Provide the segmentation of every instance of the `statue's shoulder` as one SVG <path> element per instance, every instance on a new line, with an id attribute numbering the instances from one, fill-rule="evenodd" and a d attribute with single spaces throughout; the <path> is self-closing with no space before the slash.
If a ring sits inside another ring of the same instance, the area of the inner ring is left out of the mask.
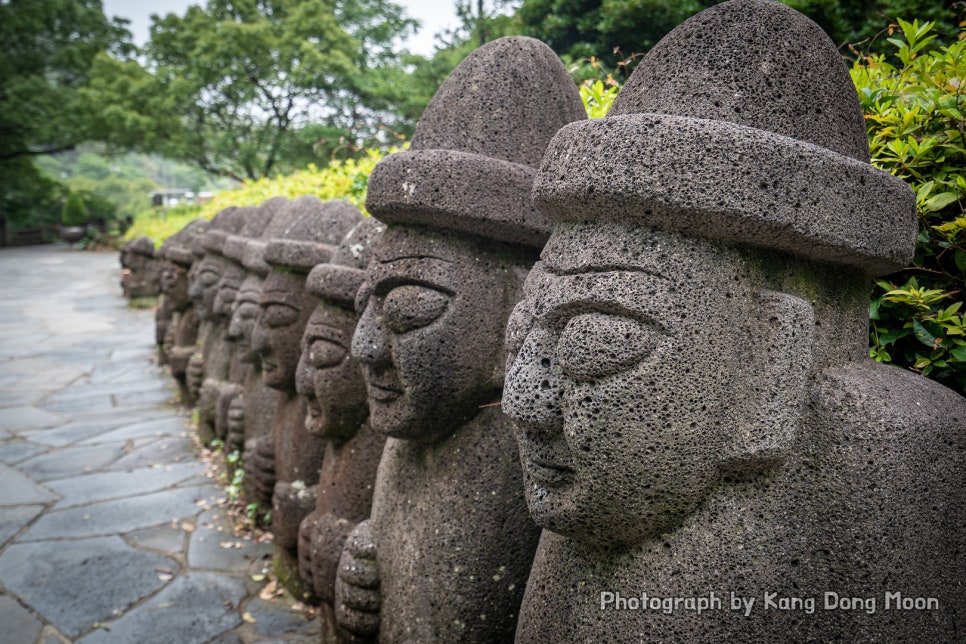
<path id="1" fill-rule="evenodd" d="M 829 415 L 857 426 L 864 426 L 877 431 L 890 430 L 896 431 L 933 429 L 945 432 L 966 433 L 966 398 L 945 386 L 915 373 L 894 366 L 878 363 L 870 359 L 827 369 L 818 375 L 812 402 L 823 415 Z"/>

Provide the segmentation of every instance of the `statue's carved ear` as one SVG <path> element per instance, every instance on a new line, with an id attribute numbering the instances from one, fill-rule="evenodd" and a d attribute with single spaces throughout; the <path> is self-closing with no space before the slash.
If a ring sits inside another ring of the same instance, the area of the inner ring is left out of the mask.
<path id="1" fill-rule="evenodd" d="M 806 397 L 807 379 L 812 359 L 814 327 L 814 312 L 809 303 L 801 298 L 784 293 L 764 290 L 759 293 L 758 315 L 754 321 L 750 346 L 752 368 L 745 375 L 744 384 L 748 393 L 743 398 L 730 464 L 740 470 L 763 468 L 781 462 L 790 452 L 798 433 Z"/>

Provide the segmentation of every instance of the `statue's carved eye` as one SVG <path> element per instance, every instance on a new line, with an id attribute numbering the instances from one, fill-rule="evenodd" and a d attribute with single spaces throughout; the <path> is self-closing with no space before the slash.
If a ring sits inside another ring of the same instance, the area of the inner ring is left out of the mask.
<path id="1" fill-rule="evenodd" d="M 382 310 L 387 326 L 395 333 L 404 333 L 425 326 L 437 319 L 446 311 L 450 298 L 446 293 L 429 287 L 409 284 L 395 288 L 386 295 L 383 303 Z"/>
<path id="2" fill-rule="evenodd" d="M 237 301 L 238 306 L 236 312 L 240 319 L 244 321 L 251 321 L 257 318 L 260 310 L 258 305 L 250 301 Z"/>
<path id="3" fill-rule="evenodd" d="M 664 334 L 656 327 L 646 322 L 623 316 L 600 313 L 586 313 L 574 317 L 569 320 L 560 336 L 557 347 L 558 357 L 562 371 L 575 381 L 586 381 L 604 377 L 622 371 L 647 357 L 657 346 Z"/>
<path id="4" fill-rule="evenodd" d="M 319 369 L 331 368 L 340 364 L 347 357 L 347 352 L 346 348 L 333 341 L 320 338 L 313 340 L 308 348 L 308 358 L 310 363 L 314 368 Z"/>
<path id="5" fill-rule="evenodd" d="M 288 326 L 294 324 L 298 319 L 299 315 L 299 311 L 288 305 L 275 303 L 266 305 L 263 310 L 263 321 L 266 326 L 270 328 L 276 328 Z"/>
<path id="6" fill-rule="evenodd" d="M 508 364 L 512 361 L 519 352 L 533 323 L 533 317 L 528 299 L 524 299 L 517 303 L 509 317 L 506 330 L 505 341 L 506 350 L 508 358 Z"/>
<path id="7" fill-rule="evenodd" d="M 201 272 L 200 277 L 201 282 L 204 286 L 209 287 L 213 286 L 219 282 L 220 278 L 220 274 L 216 271 L 208 269 Z"/>

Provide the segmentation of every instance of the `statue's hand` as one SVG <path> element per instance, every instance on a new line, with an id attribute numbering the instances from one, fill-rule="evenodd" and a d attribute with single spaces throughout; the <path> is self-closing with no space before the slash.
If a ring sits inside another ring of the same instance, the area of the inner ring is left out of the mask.
<path id="1" fill-rule="evenodd" d="M 370 522 L 366 520 L 358 524 L 348 536 L 340 558 L 335 590 L 335 607 L 336 621 L 342 635 L 350 641 L 359 641 L 375 637 L 379 628 L 379 612 L 381 604 L 379 585 L 380 580 L 375 545 L 370 532 Z"/>
<path id="2" fill-rule="evenodd" d="M 226 417 L 227 436 L 226 437 L 226 449 L 229 454 L 235 450 L 242 449 L 244 440 L 244 430 L 245 408 L 243 395 L 236 395 L 231 400 L 228 406 Z"/>
<path id="3" fill-rule="evenodd" d="M 243 457 L 246 483 L 250 481 L 252 489 L 260 502 L 270 504 L 272 499 L 275 483 L 275 465 L 274 442 L 271 436 L 263 436 L 246 443 Z"/>
<path id="4" fill-rule="evenodd" d="M 195 353 L 190 358 L 186 372 L 186 384 L 192 396 L 196 398 L 200 396 L 201 389 L 204 379 L 204 360 L 202 354 Z"/>
<path id="5" fill-rule="evenodd" d="M 334 605 L 335 586 L 343 547 L 349 535 L 355 526 L 353 522 L 329 512 L 321 514 L 313 513 L 303 521 L 300 531 L 299 553 L 300 559 L 300 570 L 304 570 L 303 579 L 312 584 L 317 597 L 326 602 Z M 302 558 L 303 547 L 306 553 L 304 562 Z"/>

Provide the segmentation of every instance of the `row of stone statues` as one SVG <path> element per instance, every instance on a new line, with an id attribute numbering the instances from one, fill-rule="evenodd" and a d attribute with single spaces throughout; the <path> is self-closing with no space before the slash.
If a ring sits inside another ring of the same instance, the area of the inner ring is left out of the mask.
<path id="1" fill-rule="evenodd" d="M 243 450 L 246 495 L 272 512 L 276 574 L 288 587 L 319 598 L 326 640 L 401 642 L 831 640 L 950 640 L 966 631 L 964 475 L 966 400 L 930 380 L 870 361 L 867 351 L 867 299 L 872 277 L 902 268 L 911 260 L 916 234 L 915 198 L 902 182 L 872 167 L 856 93 L 834 46 L 816 24 L 773 0 L 732 0 L 698 14 L 663 39 L 640 63 L 606 118 L 587 121 L 573 82 L 550 48 L 530 38 L 504 38 L 480 48 L 456 68 L 429 105 L 407 150 L 380 161 L 369 180 L 366 218 L 346 202 L 276 198 L 189 224 L 161 246 L 163 305 L 162 353 L 186 403 L 198 405 L 200 435 Z"/>

